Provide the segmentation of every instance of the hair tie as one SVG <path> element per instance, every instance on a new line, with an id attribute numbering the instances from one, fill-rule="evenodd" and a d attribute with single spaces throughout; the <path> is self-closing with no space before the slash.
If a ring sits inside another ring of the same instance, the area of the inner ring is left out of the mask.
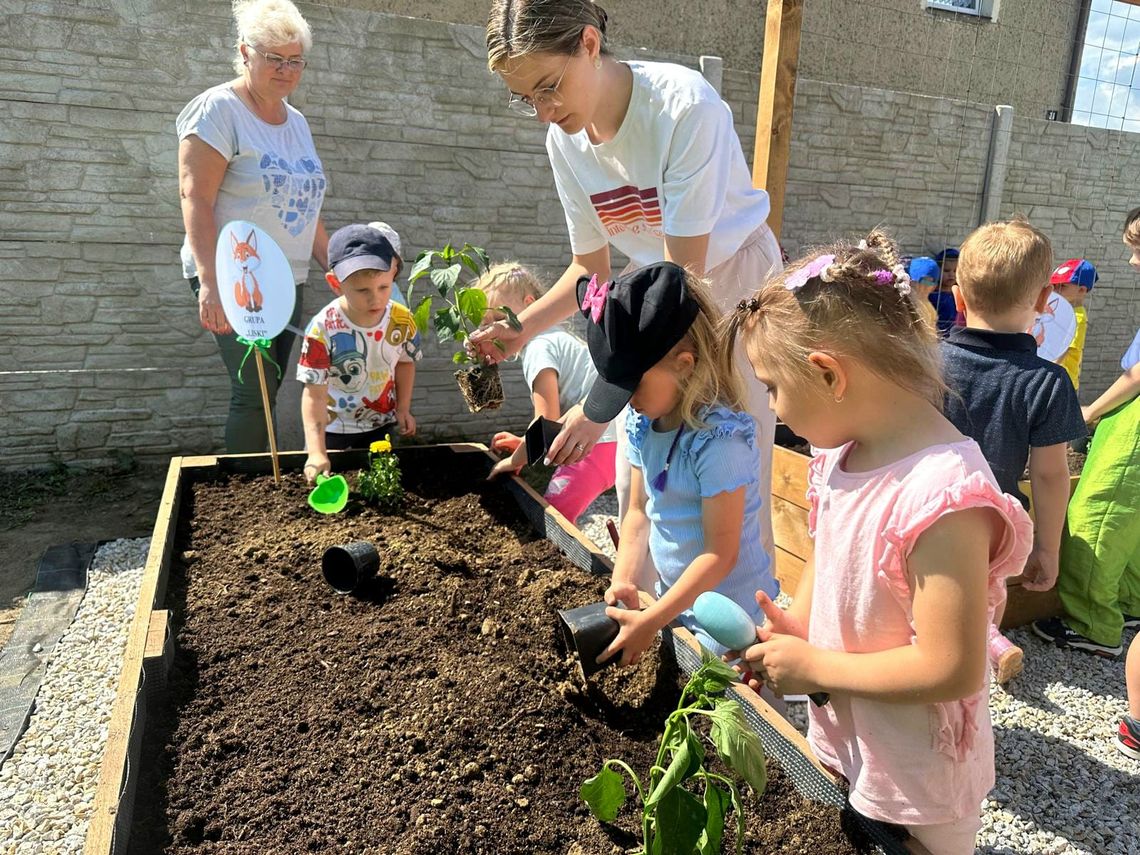
<path id="1" fill-rule="evenodd" d="M 754 313 L 760 309 L 760 301 L 755 297 L 747 300 L 743 299 L 737 304 L 736 309 L 738 312 L 745 313 L 743 312 Z"/>
<path id="2" fill-rule="evenodd" d="M 829 283 L 835 281 L 835 273 L 833 266 L 835 259 L 835 255 L 820 255 L 790 273 L 785 279 L 785 287 L 792 292 L 804 287 L 810 279 L 818 277 L 822 282 Z"/>

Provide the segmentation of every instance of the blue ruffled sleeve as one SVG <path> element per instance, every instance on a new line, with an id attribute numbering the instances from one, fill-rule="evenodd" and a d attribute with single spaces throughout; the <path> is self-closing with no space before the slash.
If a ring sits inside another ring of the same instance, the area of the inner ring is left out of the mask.
<path id="1" fill-rule="evenodd" d="M 694 435 L 686 450 L 692 461 L 693 469 L 698 479 L 701 497 L 707 498 L 758 482 L 760 461 L 755 439 L 755 422 L 750 414 L 716 407 L 703 414 L 708 426 Z"/>
<path id="2" fill-rule="evenodd" d="M 627 450 L 627 457 L 632 466 L 642 469 L 643 465 L 641 452 L 651 421 L 645 416 L 639 414 L 631 407 L 627 409 L 626 423 L 625 427 L 628 439 Z"/>

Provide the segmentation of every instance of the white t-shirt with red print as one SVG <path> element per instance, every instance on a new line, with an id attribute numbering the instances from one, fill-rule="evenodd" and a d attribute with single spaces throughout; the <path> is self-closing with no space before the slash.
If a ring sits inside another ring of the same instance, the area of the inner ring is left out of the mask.
<path id="1" fill-rule="evenodd" d="M 325 431 L 340 434 L 365 433 L 396 422 L 396 365 L 400 362 L 410 362 L 419 358 L 416 329 L 411 313 L 404 305 L 391 301 L 377 326 L 366 328 L 355 325 L 341 309 L 339 297 L 318 312 L 307 327 L 296 374 L 297 380 L 304 384 L 327 385 L 329 422 Z"/>
<path id="2" fill-rule="evenodd" d="M 633 89 L 627 113 L 613 140 L 593 146 L 584 130 L 570 136 L 553 124 L 547 132 L 547 149 L 567 221 L 572 251 L 578 255 L 596 251 L 610 243 L 639 267 L 664 260 L 664 236 L 688 237 L 710 234 L 705 269 L 711 269 L 733 256 L 748 237 L 765 222 L 771 208 L 766 192 L 754 188 L 728 105 L 698 72 L 670 63 L 628 62 L 633 74 Z"/>

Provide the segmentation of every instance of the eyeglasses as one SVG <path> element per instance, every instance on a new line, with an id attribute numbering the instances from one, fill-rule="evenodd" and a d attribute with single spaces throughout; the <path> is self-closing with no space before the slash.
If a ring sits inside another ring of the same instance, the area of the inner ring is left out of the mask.
<path id="1" fill-rule="evenodd" d="M 286 70 L 299 72 L 304 70 L 308 63 L 308 59 L 300 58 L 290 59 L 276 54 L 264 52 L 246 42 L 246 46 L 262 57 L 269 64 L 274 66 L 278 72 Z"/>
<path id="2" fill-rule="evenodd" d="M 529 97 L 511 92 L 507 107 L 520 115 L 530 117 L 537 116 L 539 108 L 554 108 L 562 105 L 562 97 L 558 91 L 573 55 L 567 60 L 557 81 L 551 86 L 545 87 L 536 91 Z"/>

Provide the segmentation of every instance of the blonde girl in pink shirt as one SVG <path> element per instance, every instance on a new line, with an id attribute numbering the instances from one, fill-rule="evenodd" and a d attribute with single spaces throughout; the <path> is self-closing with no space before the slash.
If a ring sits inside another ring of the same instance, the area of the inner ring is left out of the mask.
<path id="1" fill-rule="evenodd" d="M 1005 596 L 1004 578 L 1019 573 L 1032 546 L 1032 523 L 1017 501 L 1001 492 L 978 446 L 942 416 L 943 387 L 936 336 L 918 310 L 894 243 L 880 231 L 855 244 L 837 244 L 794 264 L 737 307 L 726 323 L 723 353 L 730 353 L 737 337 L 743 339 L 757 378 L 770 389 L 770 402 L 778 417 L 820 451 L 810 465 L 810 531 L 815 541 L 814 560 L 807 563 L 790 610 L 781 612 L 762 592 L 756 598 L 767 617 L 756 644 L 743 652 L 743 667 L 778 694 L 828 691 L 830 703 L 810 710 L 808 739 L 819 760 L 849 780 L 851 806 L 868 817 L 908 827 L 913 851 L 950 855 L 973 852 L 982 802 L 994 783 L 993 739 L 988 709 L 987 627 Z"/>

